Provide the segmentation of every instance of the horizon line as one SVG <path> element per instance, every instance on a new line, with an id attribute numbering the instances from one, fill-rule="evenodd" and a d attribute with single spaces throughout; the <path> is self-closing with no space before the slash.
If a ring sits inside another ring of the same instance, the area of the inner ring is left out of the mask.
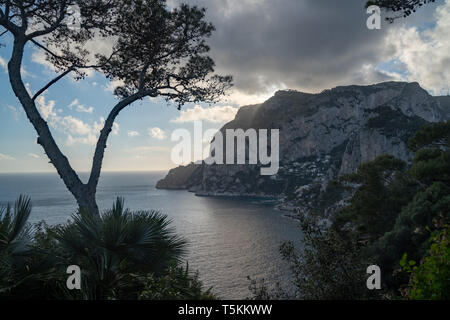
<path id="1" fill-rule="evenodd" d="M 159 170 L 106 170 L 101 172 L 104 173 L 134 173 L 153 172 L 165 172 L 170 170 L 172 169 L 161 169 Z M 0 171 L 0 174 L 34 174 L 49 173 L 53 173 L 57 174 L 57 173 L 56 169 L 55 171 L 3 171 L 5 172 Z M 82 174 L 87 173 L 88 175 L 91 171 L 78 171 L 77 174 Z"/>

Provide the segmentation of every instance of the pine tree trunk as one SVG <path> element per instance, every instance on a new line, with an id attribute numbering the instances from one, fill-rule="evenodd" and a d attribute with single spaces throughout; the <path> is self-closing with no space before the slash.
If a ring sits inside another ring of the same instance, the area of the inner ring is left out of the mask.
<path id="1" fill-rule="evenodd" d="M 89 188 L 85 185 L 84 191 L 79 195 L 74 195 L 77 201 L 80 210 L 85 210 L 89 212 L 90 214 L 94 215 L 99 216 L 99 209 L 96 201 L 96 197 L 95 190 L 88 190 L 91 188 Z"/>
<path id="2" fill-rule="evenodd" d="M 26 41 L 22 36 L 15 37 L 13 50 L 11 58 L 8 64 L 8 72 L 12 89 L 19 100 L 29 120 L 32 124 L 38 134 L 37 143 L 41 145 L 61 178 L 70 192 L 72 193 L 80 207 L 88 210 L 94 215 L 99 215 L 99 210 L 95 198 L 95 190 L 96 186 L 83 184 L 76 173 L 71 166 L 68 160 L 58 147 L 50 131 L 47 122 L 41 116 L 36 106 L 35 102 L 30 96 L 23 82 L 20 72 L 24 49 Z"/>
<path id="3" fill-rule="evenodd" d="M 37 143 L 42 146 L 51 162 L 68 189 L 76 199 L 80 209 L 87 210 L 94 215 L 99 215 L 99 209 L 95 198 L 96 194 L 96 190 L 100 176 L 103 159 L 107 144 L 107 140 L 112 129 L 115 119 L 122 109 L 145 96 L 153 93 L 153 90 L 147 91 L 140 91 L 123 99 L 117 103 L 111 111 L 100 134 L 95 151 L 89 182 L 87 184 L 83 184 L 65 156 L 58 147 L 51 133 L 47 123 L 41 116 L 36 106 L 35 100 L 31 97 L 24 84 L 21 75 L 21 66 L 26 40 L 24 34 L 15 36 L 12 55 L 8 65 L 8 72 L 12 89 L 19 100 L 29 120 L 35 129 L 38 135 Z"/>

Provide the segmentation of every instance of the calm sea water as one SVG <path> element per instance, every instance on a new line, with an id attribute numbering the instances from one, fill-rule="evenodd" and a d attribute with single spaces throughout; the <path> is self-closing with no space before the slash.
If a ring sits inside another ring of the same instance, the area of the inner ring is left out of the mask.
<path id="1" fill-rule="evenodd" d="M 213 291 L 223 299 L 237 299 L 249 297 L 247 276 L 254 278 L 264 278 L 271 283 L 289 284 L 289 272 L 287 266 L 280 258 L 278 248 L 282 241 L 291 240 L 299 246 L 302 236 L 296 221 L 283 216 L 282 212 L 275 210 L 270 206 L 262 204 L 255 199 L 245 199 L 210 197 L 198 197 L 186 191 L 156 190 L 155 183 L 166 174 L 163 172 L 142 172 L 138 173 L 102 173 L 97 194 L 98 203 L 101 209 L 110 208 L 117 196 L 124 197 L 128 208 L 135 210 L 143 210 L 154 209 L 159 210 L 170 217 L 177 232 L 189 241 L 187 259 L 192 270 L 199 270 L 201 278 L 208 287 L 213 285 Z M 0 204 L 13 203 L 20 193 L 32 197 L 33 209 L 29 222 L 37 222 L 43 220 L 50 224 L 65 223 L 76 210 L 76 202 L 56 174 L 40 173 L 38 174 L 0 174 Z"/>

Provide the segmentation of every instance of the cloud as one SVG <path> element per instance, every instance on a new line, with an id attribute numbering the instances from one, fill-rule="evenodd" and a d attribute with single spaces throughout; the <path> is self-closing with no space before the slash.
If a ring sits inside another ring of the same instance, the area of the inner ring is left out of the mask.
<path id="1" fill-rule="evenodd" d="M 36 99 L 38 109 L 43 119 L 47 121 L 51 127 L 67 134 L 66 145 L 71 146 L 78 144 L 82 144 L 95 145 L 101 129 L 104 127 L 105 120 L 102 116 L 99 121 L 95 121 L 90 124 L 71 115 L 65 116 L 60 116 L 56 110 L 55 112 L 55 100 L 47 100 L 43 94 Z M 119 124 L 115 123 L 114 122 L 112 130 L 112 135 L 118 135 L 119 131 Z M 74 100 L 69 106 L 77 106 L 78 100 Z"/>
<path id="2" fill-rule="evenodd" d="M 94 108 L 92 107 L 84 107 L 84 105 L 78 105 L 76 109 L 76 111 L 81 112 L 88 113 L 92 114 L 94 110 Z"/>
<path id="3" fill-rule="evenodd" d="M 193 108 L 181 111 L 179 116 L 175 119 L 172 119 L 171 122 L 176 123 L 182 123 L 198 121 L 206 121 L 214 123 L 224 123 L 233 120 L 238 110 L 238 108 L 230 106 L 216 106 L 208 108 L 204 108 L 199 105 L 197 105 Z"/>
<path id="4" fill-rule="evenodd" d="M 102 116 L 99 122 L 95 121 L 92 125 L 87 124 L 80 120 L 69 116 L 64 118 L 63 122 L 67 123 L 65 129 L 68 133 L 66 141 L 66 145 L 71 146 L 78 144 L 96 145 L 100 131 L 104 126 L 105 120 Z M 118 135 L 119 131 L 119 125 L 114 121 L 111 133 L 114 135 Z"/>
<path id="5" fill-rule="evenodd" d="M 217 27 L 210 41 L 211 53 L 217 65 L 217 72 L 234 75 L 235 90 L 241 94 L 254 95 L 273 93 L 273 88 L 287 88 L 318 91 L 332 86 L 356 82 L 355 75 L 364 82 L 390 80 L 389 76 L 368 70 L 363 76 L 358 72 L 363 65 L 370 63 L 375 65 L 389 48 L 381 45 L 389 27 L 383 24 L 382 30 L 375 31 L 366 29 L 366 20 L 368 16 L 364 8 L 364 1 L 358 0 L 339 1 L 331 0 L 283 0 L 279 1 L 263 0 L 225 0 L 197 0 L 193 2 L 207 8 L 207 18 Z"/>
<path id="6" fill-rule="evenodd" d="M 4 69 L 5 72 L 7 72 L 7 64 L 5 59 L 0 56 L 0 66 L 3 70 Z"/>
<path id="7" fill-rule="evenodd" d="M 393 56 L 399 64 L 398 68 L 405 73 L 404 78 L 409 81 L 417 81 L 426 89 L 435 94 L 447 94 L 450 88 L 450 38 L 449 34 L 450 26 L 450 0 L 448 0 L 442 5 L 437 7 L 435 15 L 435 24 L 432 28 L 421 31 L 416 27 L 403 26 L 390 32 L 387 39 L 395 47 L 395 53 Z"/>
<path id="8" fill-rule="evenodd" d="M 88 134 L 92 132 L 92 127 L 88 124 L 79 119 L 75 118 L 71 116 L 67 116 L 63 118 L 61 123 L 66 130 L 72 133 L 74 133 L 80 135 L 90 135 Z"/>
<path id="9" fill-rule="evenodd" d="M 109 52 L 105 47 L 108 42 L 112 49 L 112 44 L 108 40 L 95 37 L 82 45 L 84 49 L 90 50 L 91 54 L 88 58 L 87 64 L 95 64 L 96 62 L 95 54 L 100 53 L 109 54 L 110 50 Z M 43 66 L 48 70 L 55 72 L 55 68 L 53 64 L 47 60 L 45 52 L 41 48 L 36 48 L 32 54 L 32 61 Z M 95 73 L 93 69 L 79 69 L 86 74 L 87 77 L 92 77 Z M 63 54 L 59 48 L 50 47 L 49 49 L 53 52 L 58 55 Z M 72 72 L 72 79 L 75 79 Z"/>
<path id="10" fill-rule="evenodd" d="M 5 160 L 14 160 L 15 158 L 9 155 L 4 154 L 0 153 L 0 161 Z"/>
<path id="11" fill-rule="evenodd" d="M 159 140 L 164 140 L 166 137 L 166 135 L 163 129 L 156 127 L 152 127 L 154 128 L 148 128 L 148 133 L 150 136 Z"/>
<path id="12" fill-rule="evenodd" d="M 28 156 L 33 158 L 38 159 L 40 158 L 39 155 L 33 153 L 29 153 Z"/>
<path id="13" fill-rule="evenodd" d="M 119 123 L 118 125 L 115 121 L 113 124 L 112 130 L 112 134 L 114 135 L 118 135 L 119 133 Z"/>
<path id="14" fill-rule="evenodd" d="M 83 105 L 79 103 L 78 99 L 76 99 L 70 103 L 68 107 L 72 110 L 75 106 L 75 110 L 79 112 L 89 113 L 92 114 L 94 110 L 94 108 L 92 107 L 86 107 Z"/>
<path id="15" fill-rule="evenodd" d="M 390 32 L 396 32 L 403 25 L 425 25 L 433 20 L 433 11 L 437 8 L 437 4 L 430 4 L 406 19 L 399 19 L 393 25 L 383 21 L 381 30 L 369 30 L 366 26 L 367 15 L 364 5 L 366 1 L 358 0 L 337 1 L 333 0 L 277 0 L 190 0 L 189 4 L 195 4 L 207 8 L 206 18 L 215 25 L 216 30 L 208 41 L 211 48 L 211 55 L 216 63 L 216 72 L 233 75 L 235 85 L 226 101 L 242 105 L 262 102 L 277 90 L 289 88 L 309 92 L 317 92 L 340 85 L 359 84 L 368 84 L 399 79 L 398 75 L 380 68 L 380 64 L 395 58 L 395 54 L 400 54 L 395 43 L 399 38 L 389 38 Z M 441 38 L 448 40 L 448 24 L 446 31 L 443 24 Z M 448 55 L 449 49 L 441 50 L 441 56 Z M 174 0 L 176 4 L 184 1 Z"/>
<path id="16" fill-rule="evenodd" d="M 99 122 L 95 121 L 92 125 L 87 124 L 80 120 L 69 116 L 71 118 L 70 121 L 72 130 L 67 130 L 68 126 L 65 128 L 69 133 L 66 141 L 67 145 L 83 144 L 94 145 L 96 144 L 100 131 L 104 128 L 105 119 L 101 116 Z M 119 135 L 119 124 L 114 121 L 112 128 L 111 135 Z M 81 135 L 81 137 L 74 137 L 70 134 L 75 134 Z"/>
<path id="17" fill-rule="evenodd" d="M 216 30 L 208 41 L 212 49 L 211 54 L 216 63 L 216 72 L 223 74 L 230 74 L 234 76 L 235 87 L 227 101 L 240 104 L 260 102 L 278 89 L 288 88 L 312 91 L 319 91 L 332 86 L 360 82 L 367 83 L 392 80 L 388 73 L 381 72 L 375 68 L 366 68 L 363 74 L 359 70 L 365 65 L 370 64 L 376 66 L 393 47 L 381 45 L 389 28 L 383 24 L 382 30 L 373 31 L 366 28 L 367 15 L 362 0 L 348 0 L 344 1 L 328 0 L 279 0 L 190 0 L 189 4 L 207 7 L 207 20 L 216 25 Z M 110 53 L 116 39 L 106 39 L 96 36 L 83 47 L 93 52 Z M 39 50 L 34 56 L 33 60 L 46 66 L 45 55 Z M 115 79 L 103 87 L 110 92 L 123 83 Z M 172 0 L 170 7 L 185 0 Z"/>
<path id="18" fill-rule="evenodd" d="M 208 41 L 218 74 L 233 74 L 235 85 L 226 101 L 242 105 L 261 102 L 271 96 L 276 90 L 289 88 L 310 92 L 316 92 L 339 85 L 364 84 L 400 79 L 417 80 L 428 89 L 442 91 L 448 81 L 448 49 L 449 11 L 442 6 L 443 0 L 428 5 L 406 19 L 400 19 L 391 24 L 383 22 L 381 30 L 368 30 L 366 26 L 367 15 L 363 0 L 338 1 L 334 0 L 279 0 L 190 0 L 189 4 L 207 7 L 206 18 L 215 25 L 216 30 Z M 85 45 L 94 52 L 109 53 L 115 41 L 95 37 Z M 401 69 L 409 76 L 387 70 L 379 65 L 394 60 L 399 61 Z M 115 79 L 102 88 L 112 93 L 122 83 Z M 32 60 L 48 66 L 42 51 L 36 51 Z M 172 0 L 168 3 L 172 7 L 184 0 Z M 423 29 L 429 29 L 435 19 L 439 20 L 431 32 Z M 412 29 L 413 23 L 422 27 Z"/>
<path id="19" fill-rule="evenodd" d="M 8 65 L 6 61 L 3 57 L 0 56 L 0 68 L 4 69 L 5 73 L 8 73 Z M 25 68 L 23 65 L 21 68 L 21 73 L 23 78 L 28 77 L 33 77 Z"/>
<path id="20" fill-rule="evenodd" d="M 32 53 L 31 60 L 34 62 L 43 66 L 49 70 L 50 70 L 54 71 L 54 67 L 53 64 L 52 64 L 46 60 L 46 56 L 44 51 L 37 49 Z"/>
<path id="21" fill-rule="evenodd" d="M 27 83 L 25 83 L 25 87 L 27 91 L 30 96 L 33 96 L 33 93 L 31 89 L 30 90 L 30 85 L 27 81 Z"/>
<path id="22" fill-rule="evenodd" d="M 21 69 L 21 74 L 23 78 L 31 77 L 34 78 L 34 75 L 33 75 L 26 70 L 24 66 L 22 66 Z"/>
<path id="23" fill-rule="evenodd" d="M 45 73 L 48 75 L 55 75 L 57 72 L 54 66 L 51 62 L 47 61 L 47 58 L 45 53 L 42 49 L 36 48 L 31 55 L 31 61 L 44 67 L 47 72 Z M 56 54 L 61 54 L 61 52 L 59 49 L 51 48 L 50 49 Z M 91 70 L 87 70 L 86 73 L 88 77 L 93 75 L 94 72 Z M 73 76 L 74 73 L 69 74 Z"/>
<path id="24" fill-rule="evenodd" d="M 127 134 L 129 137 L 135 137 L 140 135 L 139 132 L 135 131 L 128 131 Z"/>
<path id="25" fill-rule="evenodd" d="M 59 116 L 57 114 L 54 110 L 55 105 L 55 101 L 53 100 L 46 101 L 46 99 L 44 95 L 40 95 L 42 96 L 37 97 L 36 102 L 40 113 L 43 119 L 47 121 L 48 120 L 51 124 L 55 124 L 59 120 Z"/>
<path id="26" fill-rule="evenodd" d="M 15 120 L 18 121 L 19 119 L 19 113 L 20 111 L 15 107 L 11 105 L 7 105 L 6 107 L 12 114 Z"/>
<path id="27" fill-rule="evenodd" d="M 118 38 L 113 36 L 107 38 L 101 37 L 97 32 L 91 39 L 82 44 L 83 49 L 88 51 L 90 54 L 86 57 L 87 61 L 87 65 L 94 65 L 98 63 L 98 59 L 96 57 L 97 53 L 108 57 L 113 51 L 113 48 Z M 53 64 L 47 61 L 45 52 L 42 49 L 36 48 L 32 55 L 32 61 L 41 65 L 42 65 L 49 70 L 55 71 Z M 86 73 L 87 77 L 91 77 L 95 75 L 95 71 L 92 69 L 80 69 Z M 61 51 L 59 48 L 51 47 L 49 49 L 56 54 L 60 55 Z M 74 49 L 75 44 L 69 45 Z M 73 77 L 74 73 L 72 73 L 72 79 L 76 79 Z"/>
<path id="28" fill-rule="evenodd" d="M 78 137 L 74 137 L 70 134 L 68 134 L 66 141 L 66 145 L 69 146 L 73 146 L 77 144 L 84 144 L 91 145 L 95 145 L 97 141 L 97 137 L 96 136 L 92 134 L 88 134 L 87 136 Z"/>
<path id="29" fill-rule="evenodd" d="M 121 80 L 112 80 L 105 86 L 104 87 L 105 91 L 113 93 L 117 87 L 125 85 L 123 84 L 125 83 Z"/>
<path id="30" fill-rule="evenodd" d="M 70 103 L 68 107 L 71 109 L 75 106 L 79 104 L 79 103 L 78 99 L 73 100 L 71 103 Z"/>

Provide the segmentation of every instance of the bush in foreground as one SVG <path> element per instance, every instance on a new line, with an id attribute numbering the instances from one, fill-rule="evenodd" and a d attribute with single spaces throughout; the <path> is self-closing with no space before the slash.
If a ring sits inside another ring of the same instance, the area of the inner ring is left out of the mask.
<path id="1" fill-rule="evenodd" d="M 111 210 L 106 211 L 98 217 L 82 211 L 72 216 L 72 221 L 65 224 L 50 227 L 43 222 L 31 227 L 27 222 L 31 209 L 31 203 L 29 199 L 20 196 L 13 209 L 9 206 L 0 210 L 0 298 L 5 299 L 151 299 L 178 299 L 211 298 L 210 290 L 203 291 L 202 285 L 197 276 L 180 266 L 186 247 L 186 242 L 174 232 L 167 217 L 155 211 L 146 211 L 132 212 L 124 208 L 124 200 L 118 199 Z M 66 270 L 69 265 L 78 265 L 81 270 L 81 290 L 69 290 L 66 285 L 67 275 Z M 176 295 L 166 288 L 171 287 L 177 288 Z"/>

